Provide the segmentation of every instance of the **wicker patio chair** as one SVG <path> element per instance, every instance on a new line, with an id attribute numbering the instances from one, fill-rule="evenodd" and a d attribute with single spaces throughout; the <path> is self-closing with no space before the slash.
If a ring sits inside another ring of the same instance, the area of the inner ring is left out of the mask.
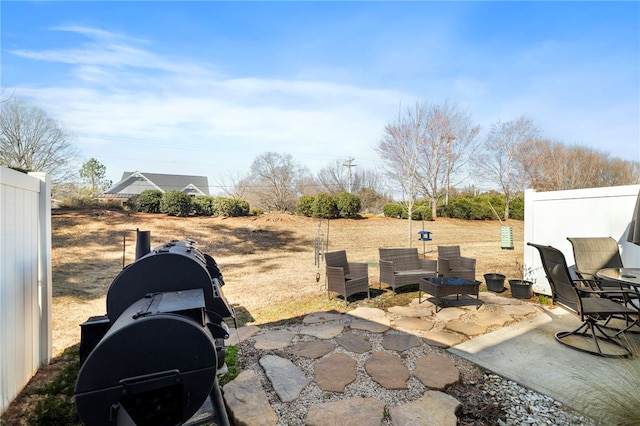
<path id="1" fill-rule="evenodd" d="M 345 305 L 347 304 L 347 298 L 351 295 L 366 292 L 370 300 L 370 295 L 368 275 L 368 263 L 347 262 L 347 258 L 346 251 L 341 251 L 329 252 L 325 253 L 326 272 L 327 280 L 327 289 L 329 299 L 331 291 L 344 297 Z"/>
<path id="2" fill-rule="evenodd" d="M 462 257 L 461 255 L 459 246 L 438 246 L 438 274 L 443 277 L 458 277 L 475 281 L 475 277 L 476 259 L 467 257 Z"/>
<path id="3" fill-rule="evenodd" d="M 602 356 L 615 357 L 627 357 L 631 355 L 630 349 L 619 340 L 620 335 L 627 329 L 618 331 L 612 335 L 607 334 L 604 327 L 599 322 L 606 321 L 613 316 L 623 316 L 629 319 L 636 318 L 628 323 L 633 325 L 637 321 L 638 311 L 614 300 L 602 296 L 603 291 L 592 289 L 589 285 L 578 286 L 577 282 L 582 280 L 572 280 L 563 253 L 550 246 L 526 243 L 538 250 L 546 276 L 551 287 L 553 303 L 558 305 L 578 316 L 582 322 L 579 327 L 571 331 L 558 332 L 554 335 L 558 342 L 577 350 Z M 616 351 L 605 351 L 612 348 L 608 345 L 615 345 Z"/>

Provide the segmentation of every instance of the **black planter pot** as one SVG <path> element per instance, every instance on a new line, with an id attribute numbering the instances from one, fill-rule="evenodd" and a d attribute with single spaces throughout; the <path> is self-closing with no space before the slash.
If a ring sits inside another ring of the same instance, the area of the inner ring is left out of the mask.
<path id="1" fill-rule="evenodd" d="M 509 284 L 511 291 L 512 296 L 516 298 L 523 299 L 528 299 L 532 297 L 532 287 L 533 283 L 531 281 L 516 279 L 512 280 L 509 280 Z"/>
<path id="2" fill-rule="evenodd" d="M 504 284 L 505 280 L 505 275 L 493 273 L 485 274 L 484 277 L 488 290 L 494 292 L 501 292 L 505 290 Z"/>

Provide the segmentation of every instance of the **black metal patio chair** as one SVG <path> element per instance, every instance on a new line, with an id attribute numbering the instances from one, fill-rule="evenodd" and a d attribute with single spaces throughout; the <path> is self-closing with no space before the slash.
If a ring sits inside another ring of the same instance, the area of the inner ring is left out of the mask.
<path id="1" fill-rule="evenodd" d="M 569 347 L 585 352 L 607 357 L 627 357 L 631 355 L 631 351 L 620 339 L 626 330 L 637 322 L 638 311 L 614 300 L 606 297 L 601 297 L 605 291 L 594 289 L 588 285 L 579 286 L 576 284 L 585 280 L 572 280 L 563 253 L 553 247 L 536 244 L 530 242 L 526 244 L 536 248 L 540 255 L 543 267 L 552 290 L 553 303 L 558 305 L 578 316 L 583 324 L 571 331 L 559 332 L 555 334 L 556 340 Z M 600 321 L 606 321 L 613 316 L 635 317 L 635 321 L 629 321 L 630 326 L 617 332 L 612 335 L 608 335 Z M 610 344 L 615 346 L 614 351 L 606 351 Z"/>

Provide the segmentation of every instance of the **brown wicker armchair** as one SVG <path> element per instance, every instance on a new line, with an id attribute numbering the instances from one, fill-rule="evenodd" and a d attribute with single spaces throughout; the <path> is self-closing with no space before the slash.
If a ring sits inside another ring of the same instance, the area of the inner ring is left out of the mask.
<path id="1" fill-rule="evenodd" d="M 461 256 L 460 250 L 460 246 L 438 246 L 438 274 L 443 277 L 458 277 L 470 280 L 475 280 L 476 259 Z"/>
<path id="2" fill-rule="evenodd" d="M 327 288 L 329 298 L 332 291 L 344 297 L 345 305 L 347 304 L 347 298 L 351 295 L 366 292 L 369 299 L 370 296 L 368 273 L 368 265 L 365 263 L 347 262 L 347 258 L 346 251 L 341 251 L 329 252 L 325 253 L 326 272 L 327 280 Z"/>

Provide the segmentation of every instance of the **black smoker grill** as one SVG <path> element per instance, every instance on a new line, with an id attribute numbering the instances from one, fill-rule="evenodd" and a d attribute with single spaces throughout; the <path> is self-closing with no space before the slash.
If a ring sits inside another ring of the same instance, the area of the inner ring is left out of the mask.
<path id="1" fill-rule="evenodd" d="M 214 259 L 196 248 L 193 241 L 173 241 L 151 251 L 141 249 L 149 235 L 138 232 L 137 260 L 123 269 L 113 281 L 107 293 L 107 316 L 93 317 L 81 325 L 81 337 L 80 356 L 82 365 L 75 387 L 76 406 L 82 422 L 87 425 L 177 425 L 186 423 L 210 397 L 214 411 L 213 416 L 218 424 L 225 425 L 228 421 L 216 375 L 224 366 L 225 340 L 228 336 L 228 328 L 222 319 L 233 317 L 233 312 L 221 291 L 224 281 Z"/>

